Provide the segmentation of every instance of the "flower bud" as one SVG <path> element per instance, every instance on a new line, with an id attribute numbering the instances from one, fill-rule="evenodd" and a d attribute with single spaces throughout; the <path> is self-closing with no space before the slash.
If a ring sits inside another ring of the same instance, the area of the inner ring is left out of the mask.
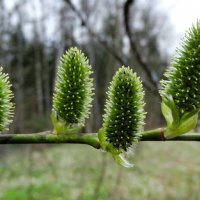
<path id="1" fill-rule="evenodd" d="M 143 129 L 145 113 L 143 107 L 144 109 L 144 103 L 143 99 L 144 97 L 144 93 L 140 79 L 136 75 L 129 67 L 121 67 L 117 72 L 113 78 L 108 91 L 108 97 L 106 101 L 105 112 L 103 119 L 103 127 L 105 134 L 106 139 L 108 143 L 112 145 L 116 150 L 122 151 L 126 151 L 132 145 L 133 141 L 139 139 L 139 134 Z"/>
<path id="2" fill-rule="evenodd" d="M 89 77 L 92 73 L 91 70 L 91 66 L 89 65 L 88 60 L 82 52 L 76 48 L 70 48 L 62 57 L 58 69 L 55 87 L 55 92 L 53 98 L 52 123 L 53 122 L 56 133 L 69 133 L 76 132 L 84 126 L 85 120 L 88 116 L 91 105 L 93 93 L 93 79 Z"/>
<path id="3" fill-rule="evenodd" d="M 13 115 L 14 105 L 11 100 L 12 100 L 13 96 L 13 94 L 11 90 L 11 86 L 8 75 L 3 72 L 3 68 L 1 66 L 0 68 L 0 131 L 6 130 L 8 129 L 8 125 L 12 122 Z"/>
<path id="4" fill-rule="evenodd" d="M 200 107 L 200 44 L 200 21 L 197 21 L 196 25 L 193 25 L 191 29 L 187 32 L 183 40 L 181 48 L 177 50 L 177 55 L 174 60 L 171 66 L 165 74 L 166 80 L 161 81 L 162 89 L 160 92 L 163 101 L 162 104 L 162 111 L 165 117 L 167 122 L 167 126 L 166 137 L 171 138 L 189 131 L 195 127 L 197 122 L 198 114 Z"/>

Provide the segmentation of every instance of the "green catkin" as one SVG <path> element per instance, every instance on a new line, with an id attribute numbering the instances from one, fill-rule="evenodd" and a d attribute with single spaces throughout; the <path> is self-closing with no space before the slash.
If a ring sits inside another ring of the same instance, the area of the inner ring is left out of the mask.
<path id="1" fill-rule="evenodd" d="M 126 151 L 133 143 L 134 139 L 138 139 L 139 135 L 138 133 L 143 129 L 145 114 L 144 109 L 144 103 L 143 99 L 144 97 L 144 93 L 140 79 L 136 75 L 129 67 L 121 67 L 118 71 L 113 78 L 111 83 L 107 94 L 108 96 L 107 101 L 106 99 L 105 113 L 103 117 L 103 128 L 105 132 L 106 139 L 113 147 L 117 149 Z"/>
<path id="2" fill-rule="evenodd" d="M 59 64 L 55 88 L 55 92 L 53 98 L 53 111 L 55 112 L 58 119 L 64 121 L 67 126 L 77 124 L 80 126 L 84 126 L 85 118 L 88 117 L 91 105 L 93 93 L 93 79 L 89 77 L 92 73 L 91 70 L 91 66 L 89 65 L 88 60 L 84 54 L 78 48 L 74 47 L 69 49 L 63 56 L 60 61 L 60 66 Z"/>
<path id="3" fill-rule="evenodd" d="M 3 131 L 8 129 L 8 125 L 12 122 L 13 115 L 14 105 L 11 100 L 12 100 L 13 96 L 13 94 L 11 90 L 11 86 L 8 75 L 3 72 L 3 68 L 1 66 L 0 68 L 0 131 Z"/>
<path id="4" fill-rule="evenodd" d="M 169 95 L 171 95 L 176 105 L 180 115 L 183 115 L 184 113 L 194 111 L 200 109 L 200 21 L 197 21 L 196 25 L 193 25 L 191 29 L 187 32 L 185 36 L 180 49 L 177 49 L 178 56 L 174 60 L 171 66 L 165 74 L 166 80 L 161 81 L 162 90 L 160 92 L 162 97 L 165 98 Z"/>

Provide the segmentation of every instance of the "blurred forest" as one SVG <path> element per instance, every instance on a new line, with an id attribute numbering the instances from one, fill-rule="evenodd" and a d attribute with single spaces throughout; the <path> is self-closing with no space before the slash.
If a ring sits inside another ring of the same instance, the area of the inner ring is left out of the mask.
<path id="1" fill-rule="evenodd" d="M 166 13 L 159 9 L 159 3 L 157 0 L 149 1 L 139 0 L 135 1 L 131 0 L 124 1 L 120 0 L 107 0 L 97 1 L 77 0 L 79 1 L 61 0 L 57 1 L 51 0 L 46 1 L 40 0 L 11 0 L 13 1 L 0 0 L 0 6 L 1 10 L 0 17 L 0 63 L 9 74 L 13 85 L 13 89 L 15 96 L 15 119 L 10 131 L 15 133 L 30 132 L 45 130 L 51 127 L 50 116 L 55 77 L 56 72 L 60 57 L 70 46 L 77 46 L 85 52 L 89 59 L 94 72 L 95 95 L 95 99 L 93 103 L 92 114 L 86 124 L 85 131 L 96 131 L 101 127 L 101 123 L 106 91 L 110 81 L 117 68 L 123 65 L 128 65 L 136 71 L 142 78 L 146 92 L 146 111 L 148 112 L 146 126 L 151 127 L 160 126 L 162 119 L 160 113 L 160 98 L 158 94 L 159 81 L 165 69 L 168 64 L 169 56 L 165 45 L 169 45 L 171 28 Z"/>
<path id="2" fill-rule="evenodd" d="M 91 114 L 87 122 L 83 132 L 96 132 L 101 126 L 106 92 L 108 85 L 117 69 L 122 65 L 129 66 L 141 77 L 144 85 L 147 117 L 146 122 L 146 128 L 161 127 L 164 121 L 160 111 L 159 82 L 171 58 L 168 48 L 173 41 L 173 29 L 168 18 L 168 13 L 161 9 L 159 0 L 56 0 L 0 0 L 0 63 L 9 74 L 12 82 L 15 99 L 15 115 L 14 122 L 10 128 L 10 133 L 27 133 L 52 129 L 50 117 L 56 72 L 60 57 L 70 46 L 77 46 L 85 52 L 89 59 L 92 66 L 95 89 L 95 95 Z M 199 144 L 190 142 L 164 142 L 141 142 L 135 149 L 135 156 L 130 155 L 131 162 L 135 163 L 135 167 L 131 169 L 126 169 L 116 164 L 111 156 L 85 145 L 15 145 L 0 145 L 0 199 L 5 200 L 130 200 L 153 200 L 200 200 L 199 188 L 200 184 L 200 171 Z"/>

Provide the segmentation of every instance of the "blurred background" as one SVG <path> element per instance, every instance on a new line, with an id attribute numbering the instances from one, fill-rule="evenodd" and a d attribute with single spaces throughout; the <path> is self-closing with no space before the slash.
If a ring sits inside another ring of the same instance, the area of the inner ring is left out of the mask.
<path id="1" fill-rule="evenodd" d="M 14 121 L 10 128 L 10 133 L 29 133 L 52 129 L 50 117 L 56 72 L 60 57 L 70 46 L 76 46 L 83 50 L 90 60 L 94 73 L 95 96 L 93 103 L 92 113 L 87 121 L 83 132 L 97 132 L 101 125 L 107 87 L 117 69 L 122 65 L 129 66 L 141 77 L 144 85 L 147 116 L 145 128 L 147 129 L 164 126 L 165 122 L 160 111 L 159 81 L 163 78 L 163 74 L 175 53 L 175 49 L 184 33 L 198 18 L 200 6 L 198 0 L 170 0 L 100 0 L 56 0 L 0 0 L 0 63 L 8 74 L 9 73 L 15 96 L 15 116 Z M 166 199 L 195 200 L 200 199 L 200 151 L 199 144 L 191 142 L 169 142 L 165 143 L 153 142 L 143 142 L 135 150 L 135 155 L 130 156 L 135 165 L 134 169 L 125 169 L 115 164 L 111 156 L 83 145 L 0 145 L 0 200 L 41 200 L 46 199 L 51 200 L 68 200 L 75 199 L 80 200 L 105 199 L 116 200 L 148 199 L 157 200 Z"/>

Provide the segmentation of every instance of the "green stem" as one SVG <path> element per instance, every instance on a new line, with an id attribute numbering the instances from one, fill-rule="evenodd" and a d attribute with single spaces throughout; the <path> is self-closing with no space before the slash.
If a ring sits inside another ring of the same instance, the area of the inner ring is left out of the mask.
<path id="1" fill-rule="evenodd" d="M 53 134 L 52 131 L 47 131 L 38 133 L 18 134 L 0 134 L 0 144 L 29 144 L 48 143 L 70 143 L 87 144 L 94 147 L 94 148 L 99 149 L 100 147 L 99 141 L 97 135 L 97 134 L 90 133 L 82 134 Z"/>
<path id="2" fill-rule="evenodd" d="M 142 137 L 141 135 L 141 141 L 166 141 L 166 137 L 165 139 L 164 134 L 165 128 L 160 128 L 156 129 L 145 131 L 141 133 Z"/>
<path id="3" fill-rule="evenodd" d="M 0 144 L 25 144 L 52 143 L 71 143 L 86 144 L 98 149 L 101 147 L 99 141 L 97 134 L 97 133 L 74 134 L 53 134 L 52 131 L 46 131 L 44 132 L 35 133 L 19 134 L 0 134 Z M 164 134 L 165 128 L 159 128 L 154 130 L 144 131 L 141 135 L 141 141 L 200 141 L 200 133 L 194 133 L 186 134 L 172 138 L 173 139 L 165 139 Z"/>
<path id="4" fill-rule="evenodd" d="M 165 138 L 164 133 L 166 129 L 167 128 L 160 128 L 156 129 L 147 131 L 143 131 L 145 132 L 141 133 L 142 137 L 141 135 L 141 141 L 200 141 L 200 133 L 191 133 L 185 134 L 178 136 L 169 139 Z"/>

